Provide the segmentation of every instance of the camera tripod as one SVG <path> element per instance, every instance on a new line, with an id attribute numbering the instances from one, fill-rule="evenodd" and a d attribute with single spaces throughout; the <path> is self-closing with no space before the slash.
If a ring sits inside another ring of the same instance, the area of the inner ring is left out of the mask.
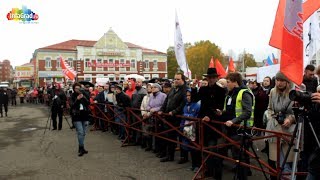
<path id="1" fill-rule="evenodd" d="M 249 158 L 251 157 L 246 157 L 249 155 L 245 155 L 245 151 L 248 150 L 248 146 L 249 146 L 254 154 L 254 157 L 258 163 L 261 169 L 266 180 L 268 180 L 268 178 L 263 168 L 261 162 L 260 164 L 259 158 L 255 150 L 254 151 L 253 142 L 249 140 L 251 139 L 253 135 L 250 133 L 248 133 L 247 124 L 247 120 L 244 120 L 243 130 L 239 128 L 238 131 L 241 130 L 241 132 L 238 132 L 238 136 L 242 137 L 241 138 L 241 141 L 239 154 L 239 158 L 238 162 L 236 166 L 236 170 L 234 174 L 233 180 L 247 180 L 248 172 L 249 167 L 245 167 L 241 166 L 241 161 L 245 160 L 244 161 L 245 163 L 249 163 Z M 244 156 L 244 158 L 241 157 Z"/>
<path id="2" fill-rule="evenodd" d="M 299 150 L 300 140 L 301 142 L 302 129 L 304 122 L 304 120 L 307 120 L 313 135 L 316 141 L 319 148 L 320 148 L 320 144 L 316 134 L 312 125 L 309 119 L 308 115 L 308 111 L 302 106 L 303 107 L 292 107 L 295 116 L 298 123 L 295 127 L 291 140 L 290 140 L 288 149 L 286 153 L 283 161 L 281 165 L 280 172 L 277 177 L 278 180 L 280 179 L 285 165 L 292 147 L 294 145 L 294 160 L 293 162 L 291 176 L 291 180 L 295 180 L 296 178 L 296 174 L 298 160 Z M 296 143 L 294 144 L 294 140 L 296 139 Z"/>
<path id="3" fill-rule="evenodd" d="M 49 106 L 48 113 L 48 117 L 45 128 L 44 133 L 45 134 L 47 129 L 49 129 L 50 131 L 51 127 L 51 121 L 52 117 L 51 119 L 52 112 L 51 108 L 52 110 L 52 106 L 53 105 Z M 73 131 L 73 129 L 69 122 L 67 118 L 64 114 L 64 112 L 62 112 L 62 115 L 65 120 L 72 131 Z M 49 128 L 48 126 L 49 123 Z"/>

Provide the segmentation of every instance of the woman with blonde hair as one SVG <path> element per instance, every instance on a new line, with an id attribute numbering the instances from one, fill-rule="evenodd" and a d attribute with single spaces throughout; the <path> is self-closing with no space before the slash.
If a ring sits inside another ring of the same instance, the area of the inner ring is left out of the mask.
<path id="1" fill-rule="evenodd" d="M 266 129 L 268 130 L 275 131 L 292 134 L 294 130 L 295 124 L 295 119 L 292 108 L 294 102 L 289 99 L 289 93 L 292 88 L 292 84 L 285 75 L 280 72 L 278 72 L 275 77 L 276 81 L 275 87 L 270 91 L 269 102 L 268 108 L 266 113 L 265 120 L 267 124 Z M 269 146 L 268 160 L 271 167 L 276 168 L 276 162 L 278 161 L 277 156 L 277 137 L 268 138 Z M 289 147 L 288 142 L 282 140 L 280 144 L 281 144 L 280 152 L 280 165 L 282 164 L 285 155 Z M 294 154 L 292 148 L 286 162 L 283 172 L 291 172 L 291 166 L 294 158 Z M 271 133 L 266 133 L 266 136 L 274 134 Z M 277 178 L 275 177 L 271 177 L 271 180 Z"/>

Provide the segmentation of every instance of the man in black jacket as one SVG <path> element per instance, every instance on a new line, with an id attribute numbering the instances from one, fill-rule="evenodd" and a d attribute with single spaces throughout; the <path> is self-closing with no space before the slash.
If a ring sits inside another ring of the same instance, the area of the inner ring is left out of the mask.
<path id="1" fill-rule="evenodd" d="M 142 119 L 141 113 L 140 109 L 142 101 L 144 96 L 147 95 L 147 91 L 146 89 L 142 87 L 142 79 L 137 79 L 135 89 L 132 95 L 132 107 L 140 110 L 134 110 L 135 114 L 141 118 Z M 141 140 L 142 135 L 141 133 L 134 130 L 132 132 L 132 140 L 133 140 L 135 145 L 142 145 Z M 131 123 L 134 123 L 138 121 L 138 119 L 134 116 L 132 116 L 131 121 L 132 119 Z M 141 123 L 138 123 L 135 127 L 139 129 L 141 129 Z"/>
<path id="2" fill-rule="evenodd" d="M 65 106 L 66 108 L 66 96 L 63 90 L 61 89 L 60 84 L 56 84 L 58 85 L 54 85 L 51 92 L 52 101 L 51 108 L 51 116 L 53 123 L 53 129 L 51 130 L 56 130 L 57 128 L 57 123 L 56 119 L 58 115 L 59 119 L 58 130 L 61 130 L 62 128 L 63 109 Z"/>
<path id="3" fill-rule="evenodd" d="M 115 92 L 116 90 L 116 101 L 117 105 L 115 108 L 115 114 L 117 114 L 116 118 L 115 116 L 115 121 L 121 123 L 119 124 L 124 124 L 123 120 L 124 121 L 127 122 L 126 113 L 126 109 L 127 107 L 131 107 L 131 104 L 130 97 L 127 95 L 122 91 L 122 87 L 120 85 L 116 85 Z M 119 139 L 125 139 L 125 130 L 123 126 L 120 126 L 119 129 L 120 129 L 119 134 Z"/>
<path id="4" fill-rule="evenodd" d="M 98 112 L 97 111 L 99 117 L 105 117 L 100 113 L 105 113 L 107 116 L 108 111 L 107 106 L 105 105 L 110 104 L 111 100 L 108 99 L 108 95 L 110 98 L 110 94 L 114 93 L 110 91 L 110 84 L 108 83 L 107 82 L 104 86 L 104 91 L 100 92 L 96 97 L 94 102 L 99 104 L 98 105 L 99 109 Z M 101 119 L 98 120 L 99 124 L 99 127 L 102 131 L 103 132 L 107 131 L 108 129 L 107 125 L 108 123 Z"/>
<path id="5" fill-rule="evenodd" d="M 202 120 L 207 122 L 221 131 L 221 126 L 216 124 L 210 123 L 211 120 L 217 120 L 216 109 L 223 109 L 226 93 L 226 89 L 221 87 L 216 83 L 219 75 L 217 73 L 216 68 L 208 68 L 207 73 L 203 75 L 208 81 L 208 86 L 201 86 L 197 94 L 197 98 L 201 101 L 201 105 L 200 109 L 199 116 Z M 212 156 L 208 158 L 207 163 L 208 170 L 206 173 L 207 176 L 214 176 L 215 179 L 222 179 L 222 165 L 223 159 L 216 157 Z M 206 147 L 213 146 L 218 144 L 218 139 L 221 137 L 206 125 L 204 128 L 204 144 Z M 220 153 L 222 151 L 218 149 L 210 149 L 210 151 L 216 152 Z"/>
<path id="6" fill-rule="evenodd" d="M 316 77 L 315 76 L 315 67 L 312 65 L 307 65 L 305 68 L 303 79 L 303 85 L 304 83 L 306 87 L 306 91 L 308 92 L 315 93 L 318 85 L 318 81 Z"/>
<path id="7" fill-rule="evenodd" d="M 12 106 L 16 106 L 17 103 L 16 98 L 17 93 L 17 89 L 14 87 L 11 92 L 11 102 Z"/>
<path id="8" fill-rule="evenodd" d="M 6 88 L 1 88 L 0 91 L 0 109 L 1 117 L 3 117 L 3 113 L 2 106 L 4 106 L 5 114 L 5 116 L 7 116 L 8 108 L 8 103 L 9 99 L 8 95 L 7 90 Z"/>
<path id="9" fill-rule="evenodd" d="M 180 119 L 176 117 L 173 116 L 178 115 L 182 115 L 183 113 L 183 109 L 186 103 L 186 91 L 187 87 L 185 81 L 185 76 L 181 73 L 176 73 L 174 79 L 174 86 L 170 91 L 167 96 L 163 105 L 158 113 L 160 115 L 163 113 L 167 113 L 170 115 L 165 119 L 171 124 L 176 127 L 180 125 Z M 167 149 L 166 156 L 160 160 L 161 162 L 174 161 L 175 147 L 176 145 L 177 144 L 169 141 L 165 141 L 166 151 Z M 169 139 L 171 139 L 175 141 L 177 140 L 177 132 L 173 131 L 169 131 L 166 135 Z M 167 124 L 164 124 L 164 130 L 172 129 L 167 125 Z"/>

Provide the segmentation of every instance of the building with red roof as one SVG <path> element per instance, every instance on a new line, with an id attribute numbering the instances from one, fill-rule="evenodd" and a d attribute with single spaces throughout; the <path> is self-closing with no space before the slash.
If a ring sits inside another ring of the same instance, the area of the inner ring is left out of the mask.
<path id="1" fill-rule="evenodd" d="M 123 80 L 126 75 L 131 74 L 138 74 L 143 76 L 147 79 L 156 78 L 162 78 L 167 77 L 167 57 L 166 53 L 160 52 L 127 42 L 123 42 L 111 28 L 98 41 L 84 40 L 74 40 L 74 39 L 59 43 L 36 49 L 32 58 L 35 60 L 35 83 L 42 86 L 47 83 L 56 82 L 65 82 L 59 59 L 60 55 L 77 72 L 77 81 L 86 80 L 95 83 L 97 78 L 108 78 L 113 81 Z"/>

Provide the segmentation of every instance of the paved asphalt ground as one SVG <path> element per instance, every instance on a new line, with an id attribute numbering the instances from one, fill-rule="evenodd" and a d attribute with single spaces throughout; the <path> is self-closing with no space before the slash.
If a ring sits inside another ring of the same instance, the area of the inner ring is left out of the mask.
<path id="1" fill-rule="evenodd" d="M 56 180 L 74 179 L 77 180 L 87 179 L 134 180 L 148 180 L 153 179 L 158 180 L 183 180 L 192 179 L 194 173 L 188 170 L 192 163 L 178 165 L 176 162 L 160 163 L 153 153 L 145 151 L 138 146 L 121 147 L 121 143 L 115 136 L 108 132 L 94 131 L 88 131 L 86 139 L 86 148 L 90 153 L 79 158 L 77 155 L 77 142 L 75 130 L 71 132 L 65 120 L 63 122 L 63 129 L 60 131 L 44 131 L 48 117 L 48 108 L 43 105 L 23 104 L 15 107 L 9 106 L 8 117 L 0 118 L 0 180 L 6 179 L 21 180 L 51 179 Z M 224 179 L 232 179 L 233 175 L 231 171 L 232 164 L 225 161 Z M 264 179 L 260 172 L 253 171 L 253 175 L 248 179 Z M 257 143 L 256 148 L 262 149 L 262 144 Z M 178 151 L 175 158 L 178 159 Z"/>

